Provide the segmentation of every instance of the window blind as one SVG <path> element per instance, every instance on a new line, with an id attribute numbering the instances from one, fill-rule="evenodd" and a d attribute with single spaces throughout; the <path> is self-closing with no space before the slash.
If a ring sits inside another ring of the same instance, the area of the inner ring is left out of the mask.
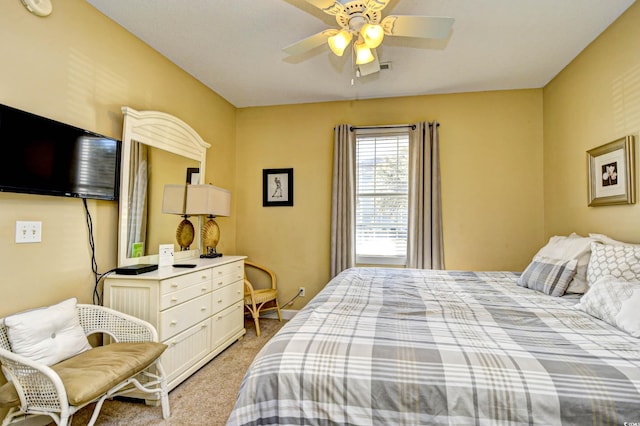
<path id="1" fill-rule="evenodd" d="M 408 218 L 408 132 L 398 133 L 396 130 L 394 134 L 368 134 L 356 136 L 356 254 L 358 258 L 377 256 L 401 258 L 402 263 L 406 257 L 406 250 Z"/>

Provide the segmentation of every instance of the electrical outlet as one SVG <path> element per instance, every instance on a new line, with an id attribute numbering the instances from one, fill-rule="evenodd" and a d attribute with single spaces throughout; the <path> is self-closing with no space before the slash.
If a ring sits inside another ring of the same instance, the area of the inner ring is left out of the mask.
<path id="1" fill-rule="evenodd" d="M 300 297 L 305 297 L 306 292 L 305 287 L 299 287 L 299 293 L 298 293 Z"/>
<path id="2" fill-rule="evenodd" d="M 16 235 L 15 239 L 16 243 L 38 243 L 42 241 L 42 222 L 38 221 L 16 221 Z"/>

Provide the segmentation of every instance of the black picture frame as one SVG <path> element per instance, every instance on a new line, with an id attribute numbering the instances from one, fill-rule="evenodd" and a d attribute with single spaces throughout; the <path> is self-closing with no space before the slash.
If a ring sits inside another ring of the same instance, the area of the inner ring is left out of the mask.
<path id="1" fill-rule="evenodd" d="M 187 168 L 186 181 L 187 184 L 196 184 L 200 183 L 199 180 L 200 179 L 199 172 L 199 168 Z"/>
<path id="2" fill-rule="evenodd" d="M 281 169 L 263 169 L 263 207 L 293 206 L 294 187 L 293 174 L 293 168 L 283 168 Z"/>

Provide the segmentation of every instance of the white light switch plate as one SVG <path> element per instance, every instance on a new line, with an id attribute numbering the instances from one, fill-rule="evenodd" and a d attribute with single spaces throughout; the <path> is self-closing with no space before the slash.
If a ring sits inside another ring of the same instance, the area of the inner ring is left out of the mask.
<path id="1" fill-rule="evenodd" d="M 42 222 L 38 221 L 16 221 L 16 235 L 15 239 L 16 243 L 38 243 L 42 241 Z"/>

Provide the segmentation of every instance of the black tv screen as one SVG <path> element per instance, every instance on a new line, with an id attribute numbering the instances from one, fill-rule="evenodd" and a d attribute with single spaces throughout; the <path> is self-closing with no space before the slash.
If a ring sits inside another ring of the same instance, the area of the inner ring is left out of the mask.
<path id="1" fill-rule="evenodd" d="M 10 107 L 0 104 L 0 191 L 109 200 L 117 200 L 119 191 L 120 163 L 121 144 L 119 140 L 94 133 Z"/>

